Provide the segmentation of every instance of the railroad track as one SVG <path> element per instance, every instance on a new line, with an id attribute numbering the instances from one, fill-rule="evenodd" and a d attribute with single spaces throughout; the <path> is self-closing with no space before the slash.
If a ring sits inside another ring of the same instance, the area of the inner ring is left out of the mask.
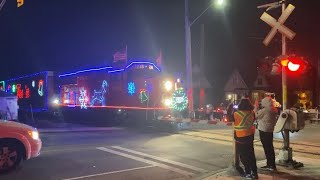
<path id="1" fill-rule="evenodd" d="M 179 134 L 180 134 L 193 137 L 210 139 L 213 140 L 232 142 L 233 140 L 232 136 L 224 133 L 212 133 L 204 132 L 206 133 L 195 131 L 180 131 Z M 305 154 L 314 155 L 320 156 L 320 145 L 314 144 L 310 144 L 295 142 L 291 142 L 290 144 L 293 150 L 293 152 Z M 280 149 L 282 147 L 283 143 L 281 140 L 275 139 L 274 141 L 274 145 L 276 149 Z M 254 145 L 262 147 L 262 145 L 259 138 L 254 141 Z"/>

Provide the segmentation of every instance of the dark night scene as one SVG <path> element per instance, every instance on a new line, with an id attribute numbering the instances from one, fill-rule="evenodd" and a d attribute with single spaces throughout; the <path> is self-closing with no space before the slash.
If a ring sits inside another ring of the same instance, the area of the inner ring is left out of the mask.
<path id="1" fill-rule="evenodd" d="M 320 117 L 319 113 L 320 105 L 320 1 L 314 0 L 107 0 L 0 0 L 0 180 L 189 180 L 193 179 L 202 180 L 279 179 L 294 180 L 298 179 L 313 180 L 320 179 Z"/>

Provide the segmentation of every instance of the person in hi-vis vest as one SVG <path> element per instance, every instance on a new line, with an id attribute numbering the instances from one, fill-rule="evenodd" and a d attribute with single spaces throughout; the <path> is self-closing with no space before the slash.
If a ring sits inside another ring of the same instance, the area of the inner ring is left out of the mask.
<path id="1" fill-rule="evenodd" d="M 256 160 L 253 143 L 254 139 L 255 129 L 254 122 L 255 118 L 255 114 L 253 110 L 253 106 L 249 100 L 250 99 L 244 98 L 246 99 L 241 99 L 241 100 L 238 106 L 238 110 L 234 113 L 234 135 L 236 143 L 237 151 L 239 152 L 240 158 L 241 161 L 245 168 L 245 173 L 246 178 L 249 178 L 258 179 Z"/>

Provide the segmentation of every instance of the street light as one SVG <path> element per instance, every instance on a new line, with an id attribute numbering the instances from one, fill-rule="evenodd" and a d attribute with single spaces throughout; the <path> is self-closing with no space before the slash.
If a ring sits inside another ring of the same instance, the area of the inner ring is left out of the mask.
<path id="1" fill-rule="evenodd" d="M 215 4 L 216 6 L 214 7 L 220 8 L 224 8 L 226 5 L 226 0 L 215 0 Z"/>
<path id="2" fill-rule="evenodd" d="M 187 93 L 189 105 L 189 111 L 193 111 L 193 92 L 192 87 L 193 89 L 192 80 L 192 66 L 191 47 L 191 27 L 207 10 L 213 6 L 221 8 L 224 8 L 226 5 L 226 0 L 212 0 L 212 3 L 205 9 L 201 12 L 199 16 L 198 16 L 191 22 L 190 23 L 189 16 L 189 11 L 188 0 L 185 0 L 185 32 L 186 52 L 186 81 Z"/>

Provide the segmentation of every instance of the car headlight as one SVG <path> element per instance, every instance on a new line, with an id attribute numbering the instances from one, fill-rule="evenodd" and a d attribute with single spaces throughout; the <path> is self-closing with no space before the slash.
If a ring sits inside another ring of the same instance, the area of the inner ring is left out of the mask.
<path id="1" fill-rule="evenodd" d="M 38 140 L 39 138 L 39 132 L 34 130 L 35 131 L 28 131 L 29 136 L 33 138 L 34 140 Z"/>

